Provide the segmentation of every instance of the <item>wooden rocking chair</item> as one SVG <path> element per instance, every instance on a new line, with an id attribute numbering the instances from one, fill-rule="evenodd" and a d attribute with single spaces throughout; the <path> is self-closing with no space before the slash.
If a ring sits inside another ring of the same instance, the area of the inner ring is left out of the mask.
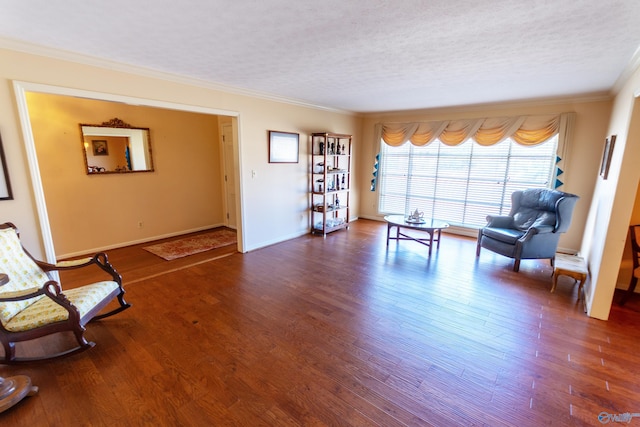
<path id="1" fill-rule="evenodd" d="M 21 244 L 17 228 L 11 223 L 0 224 L 0 273 L 7 276 L 7 283 L 0 287 L 0 341 L 4 349 L 4 359 L 0 359 L 0 363 L 10 364 L 62 357 L 80 352 L 92 347 L 96 344 L 88 341 L 84 338 L 85 326 L 90 321 L 110 316 L 131 307 L 124 299 L 124 290 L 122 286 L 122 278 L 109 262 L 106 253 L 100 253 L 88 258 L 51 264 L 35 260 Z M 59 332 L 72 332 L 79 346 L 53 354 L 40 357 L 15 357 L 15 343 L 34 339 Z M 113 280 L 103 281 L 63 291 L 59 283 L 53 280 L 49 273 L 53 271 L 59 271 L 86 267 L 94 264 L 109 274 Z M 119 306 L 103 314 L 98 314 L 117 296 Z"/>

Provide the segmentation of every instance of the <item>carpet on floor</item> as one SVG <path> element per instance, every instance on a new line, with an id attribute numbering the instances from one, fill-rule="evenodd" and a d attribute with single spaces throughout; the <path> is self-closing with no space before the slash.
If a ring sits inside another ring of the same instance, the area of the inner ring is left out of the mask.
<path id="1" fill-rule="evenodd" d="M 184 257 L 195 254 L 236 243 L 236 232 L 228 229 L 221 229 L 194 236 L 143 247 L 143 249 L 166 260 L 171 260 Z"/>

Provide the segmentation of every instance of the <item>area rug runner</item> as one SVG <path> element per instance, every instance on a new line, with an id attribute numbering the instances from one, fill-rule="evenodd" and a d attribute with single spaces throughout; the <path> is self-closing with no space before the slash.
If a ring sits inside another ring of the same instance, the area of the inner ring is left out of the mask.
<path id="1" fill-rule="evenodd" d="M 171 260 L 207 251 L 213 249 L 229 245 L 236 243 L 236 232 L 226 229 L 222 229 L 199 235 L 144 247 L 145 250 L 166 260 Z"/>

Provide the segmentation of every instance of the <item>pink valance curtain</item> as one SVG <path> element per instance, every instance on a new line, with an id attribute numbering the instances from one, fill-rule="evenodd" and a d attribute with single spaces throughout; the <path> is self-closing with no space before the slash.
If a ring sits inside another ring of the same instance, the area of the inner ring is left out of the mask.
<path id="1" fill-rule="evenodd" d="M 526 145 L 535 145 L 544 142 L 560 131 L 561 123 L 561 115 L 547 115 L 543 116 L 525 116 L 442 121 L 405 123 L 390 123 L 381 125 L 381 139 L 390 146 L 399 146 L 408 141 L 417 146 L 426 145 L 437 139 L 450 146 L 458 145 L 471 138 L 479 144 L 486 146 L 496 144 L 510 137 L 519 144 Z"/>

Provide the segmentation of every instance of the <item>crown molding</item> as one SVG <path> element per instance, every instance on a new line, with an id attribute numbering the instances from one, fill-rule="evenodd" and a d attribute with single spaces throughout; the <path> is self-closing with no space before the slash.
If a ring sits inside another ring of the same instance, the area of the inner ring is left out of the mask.
<path id="1" fill-rule="evenodd" d="M 220 84 L 200 79 L 192 78 L 142 67 L 104 59 L 101 58 L 43 46 L 6 38 L 0 37 L 0 48 L 33 55 L 111 70 L 165 81 L 223 92 L 227 93 L 314 109 L 355 116 L 355 112 L 333 108 L 304 101 L 227 85 Z"/>
<path id="2" fill-rule="evenodd" d="M 640 66 L 640 46 L 634 53 L 614 84 L 611 91 L 613 95 L 617 94 L 621 91 L 623 87 Z"/>
<path id="3" fill-rule="evenodd" d="M 489 103 L 435 107 L 422 109 L 395 111 L 379 112 L 375 112 L 364 114 L 367 119 L 382 117 L 386 117 L 403 116 L 421 114 L 436 114 L 447 113 L 451 114 L 471 112 L 483 112 L 487 110 L 496 110 L 518 108 L 530 108 L 558 105 L 587 103 L 596 102 L 610 101 L 614 98 L 610 92 L 599 92 L 595 93 L 572 96 L 541 98 L 526 99 L 511 101 L 506 101 Z"/>

